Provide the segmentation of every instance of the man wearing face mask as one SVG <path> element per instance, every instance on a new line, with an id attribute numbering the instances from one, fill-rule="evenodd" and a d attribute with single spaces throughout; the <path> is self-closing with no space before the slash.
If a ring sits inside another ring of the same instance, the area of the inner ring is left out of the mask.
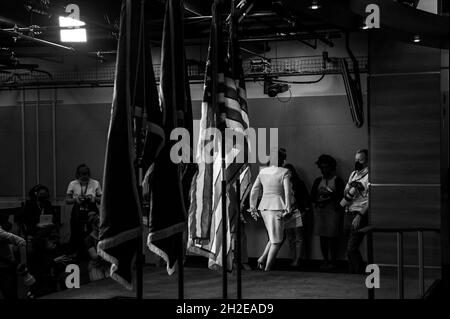
<path id="1" fill-rule="evenodd" d="M 368 193 L 369 179 L 368 156 L 368 150 L 362 149 L 356 152 L 355 159 L 355 171 L 352 172 L 344 191 L 344 197 L 341 202 L 341 206 L 345 207 L 344 228 L 344 232 L 348 237 L 347 249 L 346 252 L 349 264 L 349 271 L 352 273 L 364 273 L 364 264 L 362 256 L 359 250 L 359 247 L 365 235 L 358 230 L 368 225 Z"/>
<path id="2" fill-rule="evenodd" d="M 92 231 L 88 216 L 89 212 L 94 212 L 98 213 L 99 211 L 97 206 L 100 202 L 102 194 L 100 183 L 96 180 L 91 178 L 90 168 L 85 164 L 80 164 L 76 170 L 76 179 L 70 182 L 67 190 L 66 203 L 72 205 L 73 205 L 70 224 L 71 232 L 70 242 L 73 250 L 80 257 L 82 256 L 87 257 L 84 242 L 85 237 Z"/>

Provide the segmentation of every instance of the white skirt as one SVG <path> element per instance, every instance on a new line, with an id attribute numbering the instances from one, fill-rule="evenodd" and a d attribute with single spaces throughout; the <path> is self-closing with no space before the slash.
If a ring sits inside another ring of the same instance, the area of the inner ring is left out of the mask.
<path id="1" fill-rule="evenodd" d="M 267 230 L 270 242 L 274 244 L 280 243 L 283 241 L 284 233 L 284 222 L 281 218 L 283 211 L 276 210 L 262 210 L 261 213 L 265 226 Z"/>

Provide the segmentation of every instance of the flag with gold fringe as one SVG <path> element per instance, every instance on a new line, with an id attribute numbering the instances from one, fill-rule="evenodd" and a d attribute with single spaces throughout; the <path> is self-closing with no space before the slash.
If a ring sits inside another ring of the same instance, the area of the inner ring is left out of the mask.
<path id="1" fill-rule="evenodd" d="M 145 2 L 133 0 L 123 0 L 121 9 L 120 30 L 117 54 L 113 100 L 107 142 L 103 181 L 103 195 L 100 207 L 100 233 L 97 248 L 99 256 L 111 264 L 110 276 L 131 291 L 133 287 L 133 274 L 136 254 L 142 238 L 142 230 L 141 195 L 139 191 L 139 166 L 143 168 L 144 172 L 148 170 L 164 142 L 161 126 L 162 115 L 159 106 L 159 100 L 152 63 L 145 16 Z"/>
<path id="2" fill-rule="evenodd" d="M 163 112 L 163 128 L 166 142 L 155 161 L 152 175 L 151 196 L 149 226 L 149 232 L 147 243 L 149 249 L 165 260 L 167 271 L 169 275 L 173 273 L 182 247 L 183 235 L 186 225 L 185 220 L 187 213 L 183 185 L 190 185 L 192 158 L 185 153 L 181 163 L 175 163 L 171 157 L 171 151 L 176 141 L 170 138 L 172 132 L 175 128 L 184 129 L 192 136 L 192 111 L 189 86 L 183 41 L 183 2 L 179 0 L 167 0 L 165 15 L 162 41 L 160 91 L 161 108 Z M 189 150 L 192 144 L 191 139 L 186 146 Z"/>

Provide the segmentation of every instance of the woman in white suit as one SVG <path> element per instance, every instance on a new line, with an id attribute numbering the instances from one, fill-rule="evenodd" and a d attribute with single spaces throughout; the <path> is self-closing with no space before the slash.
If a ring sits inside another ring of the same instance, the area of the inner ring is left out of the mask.
<path id="1" fill-rule="evenodd" d="M 257 212 L 259 210 L 268 233 L 269 239 L 262 255 L 258 260 L 258 269 L 270 270 L 283 241 L 284 231 L 284 220 L 290 216 L 291 212 L 291 191 L 290 174 L 288 169 L 282 167 L 286 157 L 285 152 L 281 151 L 271 151 L 270 162 L 269 166 L 262 169 L 256 179 L 251 191 L 250 198 L 250 211 L 255 219 L 259 216 Z M 259 196 L 262 190 L 262 197 L 258 207 L 256 208 Z"/>

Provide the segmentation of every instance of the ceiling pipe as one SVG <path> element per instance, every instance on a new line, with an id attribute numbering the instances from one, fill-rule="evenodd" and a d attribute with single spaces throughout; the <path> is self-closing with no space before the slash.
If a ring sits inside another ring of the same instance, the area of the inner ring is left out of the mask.
<path id="1" fill-rule="evenodd" d="M 276 16 L 276 14 L 271 12 L 257 12 L 255 13 L 249 14 L 244 17 L 248 18 L 265 17 L 272 17 Z M 200 16 L 185 17 L 184 20 L 185 22 L 203 20 L 207 20 L 212 18 L 212 16 L 210 15 L 198 15 Z M 163 20 L 161 19 L 157 19 L 149 21 L 149 23 L 155 24 L 159 24 L 163 22 Z"/>
<path id="2" fill-rule="evenodd" d="M 291 14 L 286 10 L 281 2 L 274 2 L 273 4 L 273 8 L 274 10 L 277 14 L 281 18 L 290 24 L 291 24 L 299 29 L 299 31 L 305 31 L 312 35 L 315 39 L 316 38 L 322 42 L 330 47 L 334 47 L 334 43 L 332 42 L 328 39 L 319 34 L 312 28 L 301 23 L 297 17 L 291 17 Z"/>
<path id="3" fill-rule="evenodd" d="M 76 52 L 74 48 L 62 45 L 52 42 L 33 37 L 25 35 L 19 32 L 13 31 L 8 31 L 1 29 L 0 28 L 0 33 L 3 33 L 9 35 L 14 38 L 19 39 L 23 39 L 28 40 L 33 42 L 50 46 L 61 49 L 67 50 L 72 52 Z"/>
<path id="4" fill-rule="evenodd" d="M 86 29 L 86 27 L 84 26 L 33 26 L 30 27 L 26 27 L 8 28 L 3 29 L 3 31 L 20 32 L 27 32 L 38 33 L 44 31 L 58 31 L 65 30 L 82 29 Z"/>
<path id="5" fill-rule="evenodd" d="M 0 23 L 3 23 L 9 25 L 15 25 L 22 26 L 20 25 L 22 24 L 17 21 L 7 18 L 3 16 L 0 16 Z"/>

